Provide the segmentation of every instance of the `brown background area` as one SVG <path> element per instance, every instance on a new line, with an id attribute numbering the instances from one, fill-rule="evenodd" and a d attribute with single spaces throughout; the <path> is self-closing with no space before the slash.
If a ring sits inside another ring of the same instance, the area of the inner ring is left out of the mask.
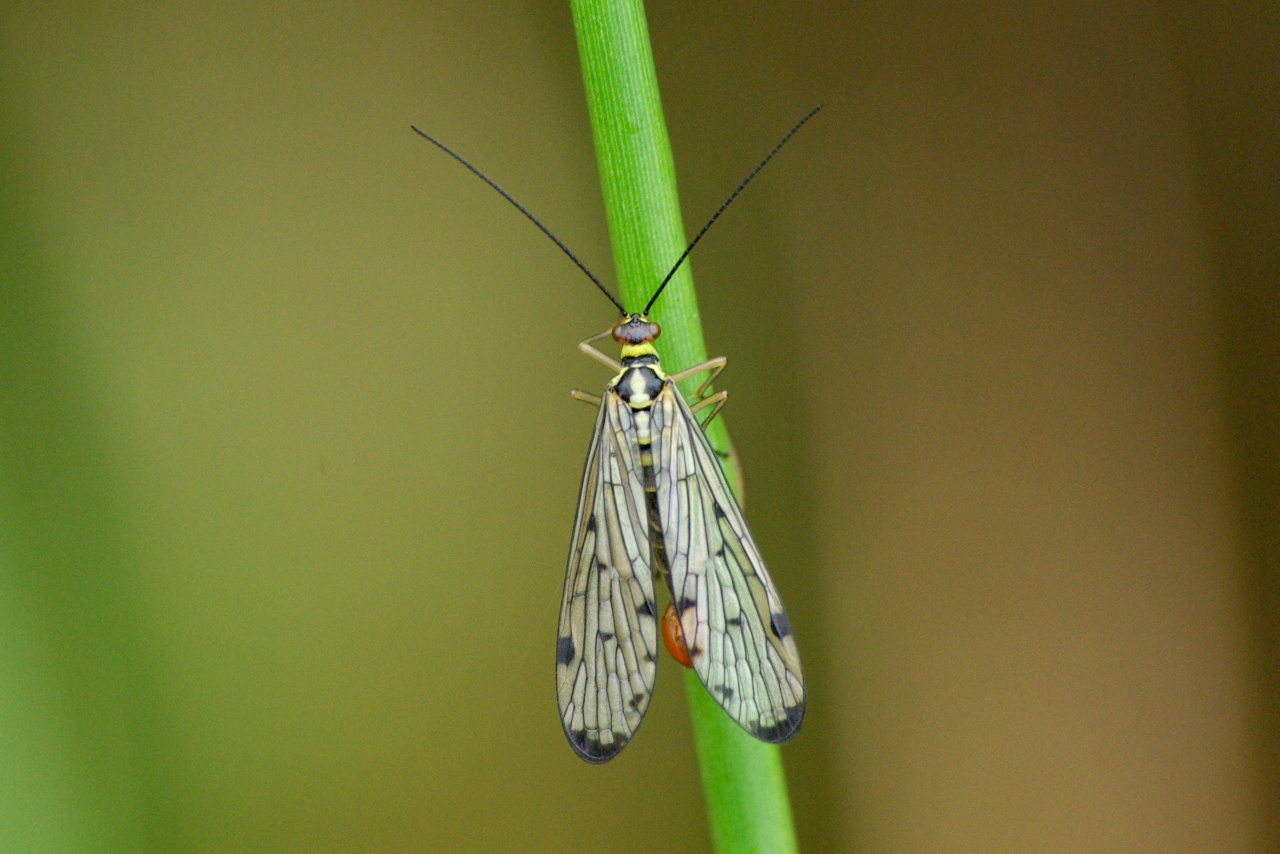
<path id="1" fill-rule="evenodd" d="M 607 304 L 550 244 L 491 192 L 408 131 L 417 122 L 469 154 L 608 278 L 608 246 L 567 6 L 460 2 L 420 4 L 6 4 L 0 15 L 0 89 L 10 221 L 40 275 L 15 317 L 48 334 L 40 370 L 76 391 L 70 433 L 88 429 L 116 564 L 91 561 L 112 583 L 81 595 L 10 572 L 0 627 L 13 747 L 0 751 L 8 839 L 90 851 L 142 831 L 181 851 L 696 851 L 708 848 L 682 692 L 668 660 L 646 726 L 618 761 L 588 768 L 563 743 L 552 697 L 552 656 L 565 546 L 592 415 L 564 393 L 606 379 L 572 347 L 614 319 Z M 819 100 L 828 108 L 726 216 L 693 257 L 710 349 L 730 356 L 728 419 L 747 471 L 750 519 L 789 606 L 812 685 L 809 720 L 785 755 L 805 851 L 1280 852 L 1280 592 L 1280 176 L 1280 23 L 1272 4 L 754 4 L 655 2 L 647 10 L 690 231 L 793 121 Z M 85 638 L 101 640 L 124 694 L 72 674 Z M 7 460 L 37 484 L 44 470 L 9 443 Z"/>

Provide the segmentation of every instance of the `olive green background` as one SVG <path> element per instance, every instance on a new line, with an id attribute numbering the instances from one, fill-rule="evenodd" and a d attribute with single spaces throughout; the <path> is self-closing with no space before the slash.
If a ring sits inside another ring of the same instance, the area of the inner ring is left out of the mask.
<path id="1" fill-rule="evenodd" d="M 560 734 L 551 678 L 565 548 L 593 414 L 566 395 L 607 379 L 573 344 L 615 320 L 611 307 L 550 243 L 481 183 L 408 131 L 416 122 L 474 158 L 609 280 L 608 245 L 567 4 L 8 3 L 0 12 L 0 851 L 700 851 L 709 847 L 680 680 L 668 659 L 647 722 L 627 752 L 604 768 L 580 763 Z M 693 4 L 664 0 L 647 8 L 690 232 L 787 128 L 817 101 L 828 107 L 730 211 L 693 256 L 710 350 L 730 356 L 728 419 L 747 473 L 748 515 L 790 609 L 812 688 L 808 721 L 785 755 L 804 850 L 886 852 L 1277 852 L 1280 499 L 1280 25 L 1271 4 Z"/>

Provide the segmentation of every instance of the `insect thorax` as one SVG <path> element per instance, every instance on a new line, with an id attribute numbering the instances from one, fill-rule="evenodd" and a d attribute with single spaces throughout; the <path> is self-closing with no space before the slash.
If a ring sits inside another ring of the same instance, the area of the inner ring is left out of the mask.
<path id="1" fill-rule="evenodd" d="M 633 410 L 648 409 L 662 389 L 667 377 L 660 367 L 658 356 L 649 347 L 650 352 L 635 356 L 624 356 L 622 361 L 623 369 L 610 384 L 610 388 Z"/>

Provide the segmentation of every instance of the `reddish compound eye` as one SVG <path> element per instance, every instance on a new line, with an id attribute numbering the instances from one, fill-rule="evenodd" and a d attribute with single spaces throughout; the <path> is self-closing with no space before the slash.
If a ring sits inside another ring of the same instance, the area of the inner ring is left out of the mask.
<path id="1" fill-rule="evenodd" d="M 651 343 L 659 337 L 661 331 L 658 324 L 650 321 L 642 315 L 627 315 L 611 329 L 611 335 L 616 342 L 622 345 L 636 345 L 644 343 Z"/>
<path id="2" fill-rule="evenodd" d="M 692 668 L 692 661 L 684 639 L 678 615 L 673 603 L 668 602 L 662 620 L 662 632 L 664 643 L 669 652 L 674 659 L 687 668 Z"/>

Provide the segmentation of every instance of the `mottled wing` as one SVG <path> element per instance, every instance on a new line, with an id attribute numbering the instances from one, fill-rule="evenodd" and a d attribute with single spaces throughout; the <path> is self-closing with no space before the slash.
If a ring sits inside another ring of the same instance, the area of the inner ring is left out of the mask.
<path id="1" fill-rule="evenodd" d="M 787 615 L 713 449 L 695 417 L 670 380 L 652 405 L 657 496 L 671 578 L 672 595 L 693 665 L 707 689 L 729 715 L 751 734 L 769 742 L 784 742 L 798 731 L 805 711 L 805 685 L 798 653 Z"/>
<path id="2" fill-rule="evenodd" d="M 649 703 L 656 677 L 657 623 L 645 497 L 636 436 L 618 428 L 625 405 L 616 395 L 606 392 L 587 457 L 570 552 L 560 619 L 557 649 L 557 693 L 562 722 L 570 743 L 583 759 L 597 763 L 612 759 L 635 734 Z"/>

